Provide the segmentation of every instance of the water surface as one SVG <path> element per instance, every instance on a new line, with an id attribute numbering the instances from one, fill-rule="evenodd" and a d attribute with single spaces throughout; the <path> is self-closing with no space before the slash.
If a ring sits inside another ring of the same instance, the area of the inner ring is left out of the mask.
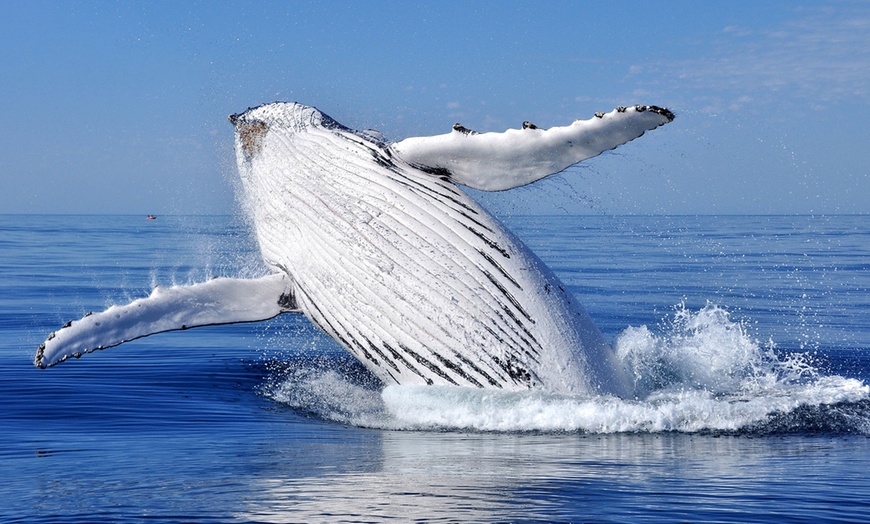
<path id="1" fill-rule="evenodd" d="M 868 470 L 870 463 L 870 404 L 865 383 L 870 379 L 870 216 L 706 217 L 508 217 L 511 227 L 557 272 L 638 372 L 637 399 L 591 399 L 434 388 L 382 388 L 347 354 L 300 316 L 286 315 L 266 323 L 204 328 L 150 337 L 41 371 L 31 364 L 37 345 L 65 321 L 148 294 L 154 284 L 193 283 L 215 276 L 250 276 L 263 272 L 246 226 L 232 216 L 143 218 L 139 216 L 6 216 L 0 226 L 0 360 L 0 435 L 0 467 L 7 477 L 0 492 L 0 522 L 92 522 L 96 520 L 228 522 L 399 521 L 532 521 L 853 522 L 870 520 Z"/>

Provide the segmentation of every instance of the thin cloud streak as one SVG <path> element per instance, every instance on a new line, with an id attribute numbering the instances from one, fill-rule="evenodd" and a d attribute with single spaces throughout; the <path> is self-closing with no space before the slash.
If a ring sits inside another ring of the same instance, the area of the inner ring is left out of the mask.
<path id="1" fill-rule="evenodd" d="M 780 26 L 763 31 L 735 25 L 725 27 L 712 42 L 708 53 L 700 58 L 634 66 L 629 71 L 630 77 L 664 71 L 679 84 L 680 90 L 694 90 L 696 100 L 703 100 L 708 112 L 740 108 L 749 103 L 770 103 L 785 93 L 806 103 L 807 107 L 820 110 L 844 103 L 870 99 L 870 3 L 865 2 L 831 3 L 821 7 L 795 8 L 793 17 Z M 724 91 L 728 98 L 710 97 L 709 93 Z"/>

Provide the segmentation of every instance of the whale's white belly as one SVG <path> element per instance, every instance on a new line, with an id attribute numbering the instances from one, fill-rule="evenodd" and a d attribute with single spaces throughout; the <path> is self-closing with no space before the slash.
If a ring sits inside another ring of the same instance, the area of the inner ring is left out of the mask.
<path id="1" fill-rule="evenodd" d="M 325 127 L 305 119 L 318 117 L 301 107 L 287 115 L 300 120 L 270 122 L 268 132 L 261 132 L 238 162 L 264 259 L 276 271 L 287 271 L 296 282 L 296 299 L 301 310 L 387 383 L 426 383 L 521 389 L 539 387 L 574 393 L 626 392 L 626 378 L 614 368 L 612 352 L 587 315 L 556 278 L 526 247 L 454 184 L 408 165 L 386 148 L 346 129 Z"/>

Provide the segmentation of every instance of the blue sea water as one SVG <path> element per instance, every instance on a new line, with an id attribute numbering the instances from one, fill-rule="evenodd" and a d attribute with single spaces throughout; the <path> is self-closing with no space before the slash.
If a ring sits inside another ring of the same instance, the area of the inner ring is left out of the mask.
<path id="1" fill-rule="evenodd" d="M 243 221 L 233 216 L 179 217 L 5 215 L 0 223 L 0 452 L 0 522 L 166 521 L 171 522 L 553 521 L 569 522 L 870 522 L 870 322 L 870 216 L 513 216 L 505 221 L 571 288 L 635 373 L 637 399 L 579 398 L 447 388 L 381 387 L 349 356 L 300 316 L 286 315 L 265 323 L 203 328 L 149 337 L 40 371 L 31 364 L 38 344 L 65 321 L 146 295 L 155 284 L 194 283 L 216 276 L 250 276 L 262 272 L 257 249 Z"/>

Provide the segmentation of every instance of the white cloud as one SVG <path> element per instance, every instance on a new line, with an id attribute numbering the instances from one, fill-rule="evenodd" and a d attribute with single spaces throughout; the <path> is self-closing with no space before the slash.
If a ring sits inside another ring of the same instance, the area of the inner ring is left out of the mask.
<path id="1" fill-rule="evenodd" d="M 680 89 L 700 90 L 712 98 L 711 92 L 724 99 L 713 106 L 727 107 L 741 106 L 750 101 L 764 103 L 785 95 L 803 100 L 811 107 L 820 108 L 853 100 L 867 101 L 870 97 L 870 2 L 837 2 L 820 6 L 796 8 L 791 18 L 779 25 L 760 29 L 750 29 L 735 25 L 724 27 L 711 41 L 709 49 L 701 59 L 680 60 L 631 67 L 629 75 L 651 75 L 656 71 L 665 72 L 679 84 Z"/>

